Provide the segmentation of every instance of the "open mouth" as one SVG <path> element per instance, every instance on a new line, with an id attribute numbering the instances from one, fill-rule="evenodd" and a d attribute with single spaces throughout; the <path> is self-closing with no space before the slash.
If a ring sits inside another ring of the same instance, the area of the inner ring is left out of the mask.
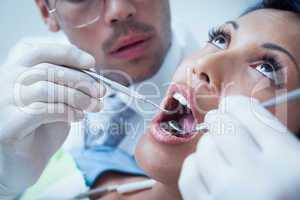
<path id="1" fill-rule="evenodd" d="M 172 111 L 171 113 L 166 113 L 162 112 L 155 118 L 154 123 L 154 130 L 152 131 L 156 139 L 163 142 L 170 143 L 175 143 L 186 142 L 192 139 L 195 134 L 194 130 L 197 124 L 197 118 L 195 106 L 192 96 L 191 91 L 184 86 L 177 86 L 171 88 L 168 96 L 165 102 L 165 109 Z"/>
<path id="2" fill-rule="evenodd" d="M 170 114 L 162 114 L 160 120 L 160 124 L 162 128 L 166 131 L 171 133 L 173 135 L 179 137 L 185 137 L 189 135 L 185 135 L 182 133 L 187 133 L 192 132 L 195 122 L 195 120 L 190 106 L 189 103 L 185 97 L 180 93 L 176 93 L 171 96 L 168 100 L 167 102 L 166 109 L 172 111 L 172 113 Z"/>

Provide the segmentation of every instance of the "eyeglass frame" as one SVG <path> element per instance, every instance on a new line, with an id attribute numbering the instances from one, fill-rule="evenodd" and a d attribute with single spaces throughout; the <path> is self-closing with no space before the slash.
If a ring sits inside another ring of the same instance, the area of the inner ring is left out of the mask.
<path id="1" fill-rule="evenodd" d="M 47 6 L 48 13 L 51 15 L 53 15 L 58 12 L 57 11 L 56 5 L 58 0 L 55 0 L 54 4 L 54 8 L 51 9 L 50 6 L 50 4 L 49 0 L 47 1 L 49 2 L 45 2 L 48 0 L 44 0 L 44 1 Z M 68 26 L 66 23 L 66 26 L 76 29 L 78 29 L 83 28 L 95 23 L 99 20 L 100 20 L 100 14 L 98 17 L 93 20 L 91 20 L 91 22 L 84 24 L 72 27 L 73 26 Z"/>

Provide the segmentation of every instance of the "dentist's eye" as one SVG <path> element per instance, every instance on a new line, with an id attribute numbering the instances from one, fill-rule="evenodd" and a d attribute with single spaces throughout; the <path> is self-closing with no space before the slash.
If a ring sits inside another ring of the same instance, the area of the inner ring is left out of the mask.
<path id="1" fill-rule="evenodd" d="M 267 57 L 263 58 L 263 63 L 258 64 L 251 66 L 259 72 L 264 76 L 268 78 L 274 82 L 276 86 L 281 86 L 283 83 L 283 76 L 281 71 L 282 67 L 280 63 L 278 62 L 273 58 L 270 58 Z"/>
<path id="2" fill-rule="evenodd" d="M 217 47 L 218 48 L 223 49 L 227 49 L 229 47 L 230 41 L 230 34 L 229 34 L 225 32 L 226 31 L 219 28 L 217 29 L 212 29 L 209 33 L 209 40 L 208 42 L 213 45 Z"/>

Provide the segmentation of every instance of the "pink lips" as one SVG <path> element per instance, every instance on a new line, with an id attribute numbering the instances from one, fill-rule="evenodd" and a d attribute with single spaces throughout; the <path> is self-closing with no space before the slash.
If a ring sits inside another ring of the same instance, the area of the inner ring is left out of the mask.
<path id="1" fill-rule="evenodd" d="M 161 143 L 166 144 L 176 144 L 185 143 L 190 141 L 193 140 L 193 139 L 195 135 L 193 135 L 186 137 L 177 137 L 168 132 L 161 127 L 161 122 L 162 122 L 165 115 L 164 113 L 160 113 L 153 121 L 151 128 L 151 134 L 154 138 L 156 140 Z M 168 99 L 172 98 L 173 95 L 177 92 L 177 93 L 181 93 L 187 100 L 190 103 L 192 112 L 195 119 L 195 121 L 199 121 L 203 118 L 199 116 L 201 115 L 197 113 L 196 106 L 196 102 L 194 101 L 193 94 L 194 94 L 193 90 L 184 85 L 172 85 L 166 98 L 165 108 L 166 107 L 168 107 Z"/>
<path id="2" fill-rule="evenodd" d="M 183 138 L 174 136 L 168 132 L 161 128 L 160 124 L 158 123 L 153 123 L 151 127 L 151 133 L 155 140 L 156 140 L 161 143 L 168 144 L 176 144 L 185 143 L 190 141 L 195 137 L 193 136 L 185 137 Z"/>
<path id="3" fill-rule="evenodd" d="M 147 49 L 148 44 L 151 39 L 151 35 L 149 34 L 130 34 L 130 35 L 120 38 L 112 49 L 110 53 L 111 56 L 122 60 L 131 60 L 136 59 L 140 57 L 145 54 L 145 52 Z"/>

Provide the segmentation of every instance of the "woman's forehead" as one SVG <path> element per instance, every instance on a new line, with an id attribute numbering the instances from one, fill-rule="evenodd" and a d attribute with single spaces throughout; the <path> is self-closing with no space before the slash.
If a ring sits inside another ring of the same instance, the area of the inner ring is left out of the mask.
<path id="1" fill-rule="evenodd" d="M 280 33 L 282 34 L 286 33 L 286 31 L 291 29 L 291 31 L 300 31 L 300 15 L 289 11 L 284 11 L 273 9 L 261 9 L 249 13 L 239 18 L 237 21 L 241 26 L 245 26 L 249 28 L 254 28 L 258 30 L 267 30 L 271 29 L 276 30 L 276 33 Z M 283 28 L 290 28 L 288 29 L 281 29 Z"/>
<path id="2" fill-rule="evenodd" d="M 300 30 L 300 15 L 290 12 L 286 11 L 282 11 L 271 9 L 261 9 L 250 13 L 239 18 L 236 22 L 239 28 L 238 28 L 236 36 L 238 41 L 244 43 L 245 41 L 253 43 L 254 42 L 258 44 L 269 43 L 274 43 L 284 47 L 292 52 L 296 58 L 300 55 L 300 49 L 298 48 L 300 44 L 300 36 L 299 38 Z"/>

